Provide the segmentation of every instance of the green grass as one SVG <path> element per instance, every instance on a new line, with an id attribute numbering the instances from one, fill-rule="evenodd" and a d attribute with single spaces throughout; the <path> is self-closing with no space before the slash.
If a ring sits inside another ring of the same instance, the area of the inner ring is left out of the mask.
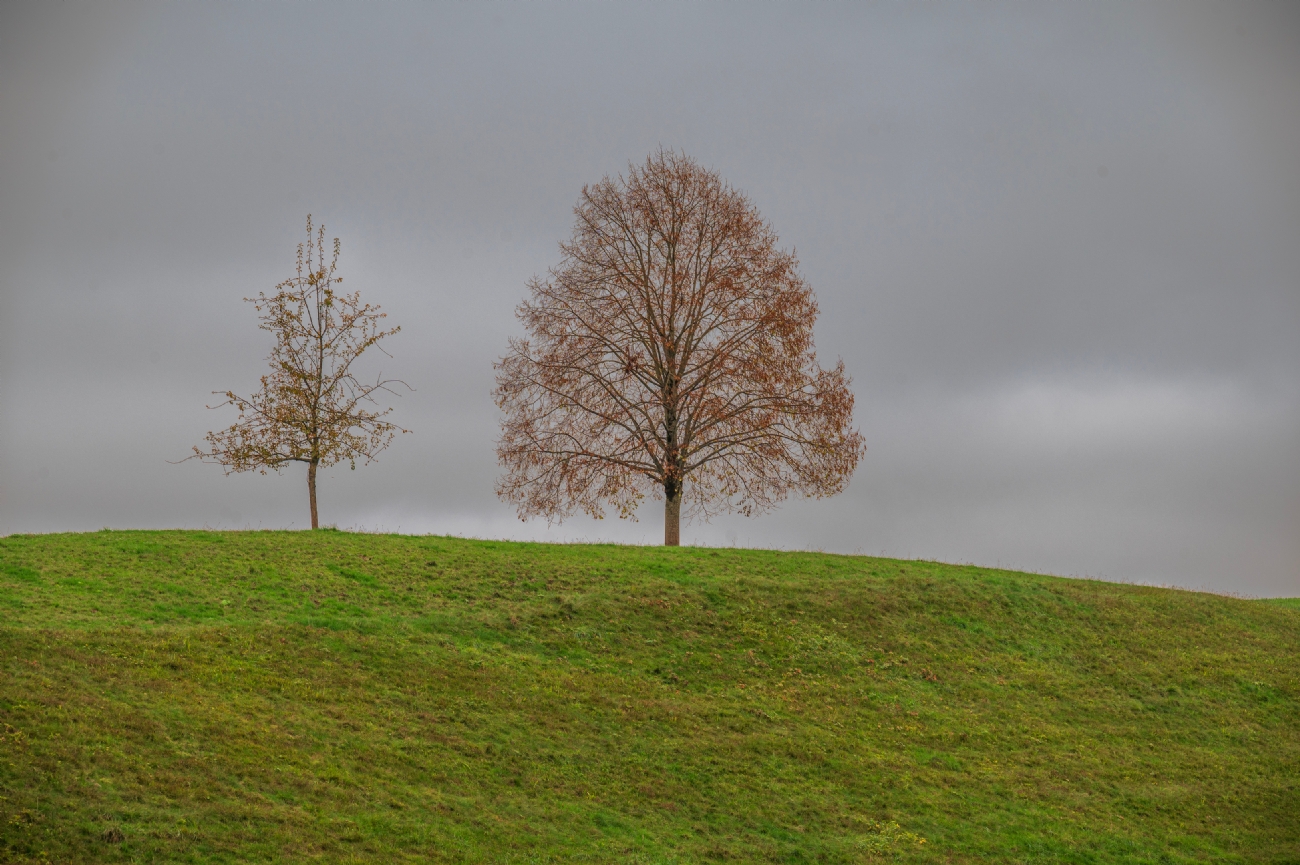
<path id="1" fill-rule="evenodd" d="M 782 552 L 547 545 L 322 532 L 114 532 L 0 538 L 0 862 L 143 862 L 978 862 L 1073 863 L 1300 862 L 1300 608 L 1210 595 L 921 562 Z"/>

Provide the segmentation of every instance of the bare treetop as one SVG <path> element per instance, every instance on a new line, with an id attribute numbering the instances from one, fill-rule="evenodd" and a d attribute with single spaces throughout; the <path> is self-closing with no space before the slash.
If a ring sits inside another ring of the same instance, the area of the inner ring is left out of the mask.
<path id="1" fill-rule="evenodd" d="M 517 309 L 529 338 L 512 340 L 509 352 L 498 365 L 496 400 L 505 415 L 497 453 L 506 471 L 497 493 L 517 505 L 519 515 L 560 519 L 578 510 L 600 518 L 607 507 L 630 517 L 646 494 L 666 499 L 666 544 L 679 543 L 680 505 L 704 517 L 722 511 L 761 512 L 793 493 L 821 497 L 842 491 L 859 460 L 863 440 L 851 426 L 853 400 L 841 362 L 826 370 L 817 366 L 812 331 L 818 309 L 811 290 L 798 274 L 795 254 L 778 250 L 776 234 L 744 195 L 685 155 L 660 150 L 622 176 L 582 189 L 572 239 L 560 245 L 563 262 L 529 284 L 530 298 Z"/>

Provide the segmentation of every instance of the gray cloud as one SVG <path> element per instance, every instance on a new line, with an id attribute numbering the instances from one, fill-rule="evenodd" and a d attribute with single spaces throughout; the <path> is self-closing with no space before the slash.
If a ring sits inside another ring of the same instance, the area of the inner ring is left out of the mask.
<path id="1" fill-rule="evenodd" d="M 869 455 L 845 496 L 685 529 L 696 540 L 930 557 L 1260 594 L 1300 595 L 1300 163 L 1300 13 L 1287 4 L 754 6 L 708 5 L 135 5 L 7 3 L 0 13 L 0 532 L 125 526 L 302 526 L 305 482 L 298 475 L 224 477 L 214 466 L 170 465 L 225 417 L 203 409 L 210 390 L 253 387 L 269 346 L 244 298 L 287 276 L 307 211 L 344 240 L 343 276 L 404 326 L 382 368 L 417 387 L 397 403 L 400 421 L 415 430 L 373 466 L 323 478 L 323 518 L 345 526 L 525 537 L 657 540 L 661 518 L 521 525 L 494 497 L 492 362 L 503 350 L 526 279 L 554 262 L 579 189 L 663 144 L 684 149 L 748 192 L 799 256 L 823 307 L 817 341 L 823 357 L 842 356 L 852 374 Z"/>

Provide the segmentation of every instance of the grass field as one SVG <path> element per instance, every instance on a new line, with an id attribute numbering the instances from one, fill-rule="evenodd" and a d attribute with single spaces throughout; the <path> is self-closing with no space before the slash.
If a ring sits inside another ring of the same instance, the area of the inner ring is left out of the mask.
<path id="1" fill-rule="evenodd" d="M 975 862 L 1077 863 L 1300 862 L 1300 609 L 1285 604 L 913 561 L 757 551 L 538 545 L 332 532 L 108 532 L 0 538 L 0 861 L 7 862 Z"/>

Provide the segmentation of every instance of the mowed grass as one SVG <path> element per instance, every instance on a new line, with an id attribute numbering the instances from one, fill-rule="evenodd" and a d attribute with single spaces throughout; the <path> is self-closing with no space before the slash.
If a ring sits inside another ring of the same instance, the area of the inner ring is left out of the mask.
<path id="1" fill-rule="evenodd" d="M 332 532 L 110 532 L 0 538 L 0 862 L 1000 862 L 1067 863 L 1300 862 L 1300 610 L 1284 604 L 940 564 L 806 553 L 525 544 Z"/>

